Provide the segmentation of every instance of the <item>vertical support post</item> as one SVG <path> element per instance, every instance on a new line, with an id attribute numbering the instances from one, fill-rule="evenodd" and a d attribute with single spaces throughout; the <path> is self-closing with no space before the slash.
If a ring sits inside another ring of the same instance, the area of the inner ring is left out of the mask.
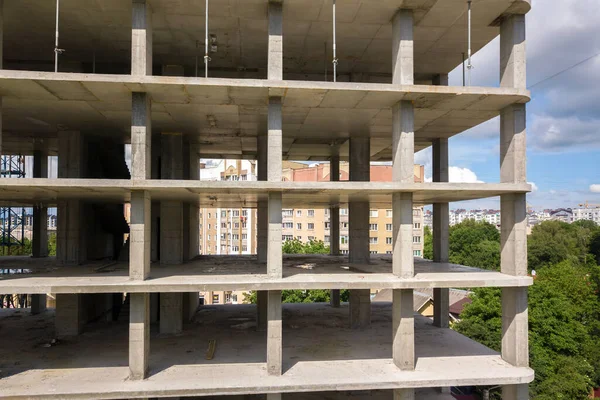
<path id="1" fill-rule="evenodd" d="M 160 263 L 164 265 L 180 264 L 183 262 L 184 242 L 183 201 L 161 201 L 160 208 Z M 184 175 L 183 150 L 183 136 L 179 133 L 163 133 L 161 136 L 161 179 L 183 179 Z"/>
<path id="2" fill-rule="evenodd" d="M 270 97 L 268 109 L 268 134 L 267 155 L 268 161 L 267 178 L 269 182 L 280 182 L 282 175 L 282 103 L 280 97 Z M 269 277 L 282 278 L 282 240 L 281 232 L 282 214 L 282 193 L 270 192 L 268 199 L 268 213 L 269 217 L 268 232 L 268 250 L 267 269 Z"/>
<path id="3" fill-rule="evenodd" d="M 267 261 L 268 224 L 268 198 L 266 199 L 259 199 L 257 206 L 257 257 L 259 263 L 266 263 Z M 264 135 L 259 135 L 257 138 L 257 160 L 258 168 L 257 175 L 258 181 L 267 181 L 268 177 L 268 136 Z"/>
<path id="4" fill-rule="evenodd" d="M 131 74 L 135 76 L 152 76 L 152 62 L 153 56 L 152 45 L 153 47 L 152 12 L 151 7 L 147 0 L 133 0 L 132 7 L 132 57 Z"/>
<path id="5" fill-rule="evenodd" d="M 282 291 L 273 290 L 268 292 L 268 329 L 267 333 L 268 337 L 267 342 L 267 369 L 269 375 L 282 375 L 282 303 L 281 299 Z"/>
<path id="6" fill-rule="evenodd" d="M 48 216 L 47 207 L 40 205 L 33 208 L 33 224 L 32 247 L 32 254 L 34 258 L 48 257 L 48 241 L 47 222 Z M 48 178 L 48 156 L 46 151 L 40 150 L 35 150 L 33 157 L 33 178 Z"/>
<path id="7" fill-rule="evenodd" d="M 526 198 L 524 193 L 501 195 L 501 272 L 516 276 L 525 276 L 527 272 Z M 520 367 L 529 366 L 527 287 L 522 287 L 502 288 L 502 358 L 511 364 Z M 501 111 L 500 142 L 500 175 L 502 183 L 526 183 L 526 108 L 524 104 L 512 104 Z M 501 26 L 500 63 L 500 87 L 526 88 L 525 15 L 510 15 L 504 19 Z M 528 385 L 503 386 L 503 399 L 514 400 L 528 400 Z"/>
<path id="8" fill-rule="evenodd" d="M 330 233 L 330 255 L 337 256 L 340 254 L 340 223 L 339 204 L 330 205 L 329 213 L 330 217 L 329 229 Z M 335 182 L 339 181 L 340 173 L 340 165 L 339 148 L 335 145 L 330 161 L 330 181 Z M 331 306 L 336 308 L 340 307 L 340 289 L 332 289 L 330 293 L 330 302 Z"/>
<path id="9" fill-rule="evenodd" d="M 268 80 L 283 80 L 283 41 L 282 36 L 283 32 L 282 9 L 282 3 L 280 2 L 270 1 L 268 10 L 269 14 L 269 19 L 268 32 L 269 36 L 268 47 Z"/>
<path id="10" fill-rule="evenodd" d="M 369 236 L 369 202 L 359 198 L 349 200 L 349 263 L 364 264 L 369 263 L 370 259 Z M 350 180 L 368 182 L 370 178 L 370 137 L 351 137 L 350 142 Z M 370 289 L 351 289 L 349 301 L 350 328 L 366 328 L 370 326 L 371 320 Z"/>
<path id="11" fill-rule="evenodd" d="M 130 278 L 136 280 L 144 280 L 148 278 L 150 274 L 151 262 L 151 197 L 149 192 L 145 191 L 132 191 L 131 196 L 131 213 L 130 236 Z"/>
<path id="12" fill-rule="evenodd" d="M 433 258 L 434 262 L 445 263 L 449 261 L 449 203 L 434 203 L 433 208 Z M 448 151 L 448 139 L 443 139 L 437 139 L 433 141 L 433 182 L 449 182 Z M 449 288 L 434 288 L 434 325 L 441 328 L 449 328 Z"/>
<path id="13" fill-rule="evenodd" d="M 172 293 L 160 293 L 160 323 L 159 330 L 160 334 L 168 335 L 169 334 L 178 334 L 182 332 L 183 328 L 183 293 L 176 292 Z"/>
<path id="14" fill-rule="evenodd" d="M 131 380 L 141 380 L 146 378 L 149 364 L 150 346 L 150 293 L 130 293 L 130 315 L 129 338 L 129 367 Z"/>
<path id="15" fill-rule="evenodd" d="M 152 164 L 151 151 L 152 147 L 151 110 L 151 101 L 150 96 L 146 93 L 132 92 L 132 112 L 131 135 L 131 144 L 132 166 L 131 177 L 135 180 L 152 178 Z"/>
<path id="16" fill-rule="evenodd" d="M 79 335 L 83 331 L 84 319 L 84 313 L 82 301 L 82 296 L 78 294 L 56 294 L 56 305 L 55 324 L 56 336 L 60 338 Z"/>
<path id="17" fill-rule="evenodd" d="M 414 183 L 414 107 L 411 101 L 401 101 L 392 108 L 392 182 Z M 392 205 L 393 213 L 393 274 L 401 278 L 412 278 L 414 274 L 414 260 L 412 248 L 413 216 L 413 193 L 393 193 Z M 393 361 L 400 370 L 413 370 L 415 362 L 415 345 L 413 295 L 413 289 L 393 289 Z M 413 35 L 414 23 L 412 10 L 399 10 L 393 18 L 392 60 L 393 64 L 392 84 L 409 85 L 414 84 L 414 54 Z M 414 389 L 394 390 L 394 399 L 410 400 L 414 399 Z"/>

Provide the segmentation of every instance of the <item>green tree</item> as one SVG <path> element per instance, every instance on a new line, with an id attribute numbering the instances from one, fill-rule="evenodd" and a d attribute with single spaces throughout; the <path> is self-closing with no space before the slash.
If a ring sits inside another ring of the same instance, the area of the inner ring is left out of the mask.
<path id="1" fill-rule="evenodd" d="M 324 242 L 320 240 L 312 240 L 307 243 L 305 243 L 300 240 L 296 238 L 294 239 L 285 241 L 282 246 L 282 250 L 284 254 L 329 254 L 330 250 L 328 246 L 326 246 Z"/>
<path id="2" fill-rule="evenodd" d="M 424 237 L 423 254 L 423 258 L 430 260 L 434 259 L 433 258 L 433 236 L 431 230 L 429 226 L 425 226 L 424 229 Z"/>

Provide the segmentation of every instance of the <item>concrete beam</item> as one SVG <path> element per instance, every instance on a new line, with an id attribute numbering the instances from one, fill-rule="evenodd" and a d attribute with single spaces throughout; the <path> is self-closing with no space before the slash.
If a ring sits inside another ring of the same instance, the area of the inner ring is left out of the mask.
<path id="1" fill-rule="evenodd" d="M 130 380 L 141 380 L 146 378 L 148 370 L 150 351 L 150 293 L 133 293 L 128 296 L 130 296 L 130 315 L 129 338 L 129 374 Z"/>
<path id="2" fill-rule="evenodd" d="M 180 334 L 183 329 L 183 293 L 174 292 L 176 293 L 160 293 L 160 323 L 159 330 L 160 334 L 165 335 Z"/>
<path id="3" fill-rule="evenodd" d="M 413 10 L 402 9 L 397 12 L 394 17 L 392 23 L 392 83 L 402 85 L 414 85 L 414 54 L 413 33 L 414 25 Z"/>
<path id="4" fill-rule="evenodd" d="M 282 292 L 277 290 L 268 292 L 268 315 L 267 338 L 267 369 L 269 375 L 281 375 L 282 373 L 282 317 L 282 299 L 281 301 Z"/>
<path id="5" fill-rule="evenodd" d="M 131 73 L 135 76 L 152 76 L 153 46 L 152 11 L 150 4 L 145 0 L 133 0 L 132 7 L 132 58 Z"/>
<path id="6" fill-rule="evenodd" d="M 131 209 L 130 213 L 131 217 L 130 228 L 130 261 L 129 274 L 131 279 L 138 280 L 145 280 L 150 276 L 151 260 L 151 198 L 149 192 L 145 191 L 132 191 L 131 196 Z"/>
<path id="7" fill-rule="evenodd" d="M 500 86 L 513 88 L 526 89 L 526 32 L 525 15 L 519 14 L 514 14 L 506 17 L 502 22 L 500 29 Z"/>
<path id="8" fill-rule="evenodd" d="M 413 289 L 393 289 L 393 317 L 392 321 L 393 327 L 393 360 L 395 365 L 402 370 L 413 370 L 415 366 L 414 313 L 413 304 Z"/>
<path id="9" fill-rule="evenodd" d="M 132 179 L 152 179 L 152 155 L 151 103 L 151 99 L 149 95 L 145 93 L 135 92 L 132 95 L 132 111 L 131 134 L 131 154 L 132 158 L 131 163 L 132 167 L 131 174 Z"/>
<path id="10" fill-rule="evenodd" d="M 281 2 L 269 2 L 268 11 L 269 22 L 268 29 L 269 38 L 268 45 L 268 80 L 283 80 L 283 17 L 282 6 Z"/>

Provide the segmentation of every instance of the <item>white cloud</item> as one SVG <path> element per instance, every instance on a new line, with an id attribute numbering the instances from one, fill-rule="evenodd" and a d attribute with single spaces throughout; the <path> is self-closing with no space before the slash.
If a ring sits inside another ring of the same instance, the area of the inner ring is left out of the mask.
<path id="1" fill-rule="evenodd" d="M 451 166 L 449 168 L 449 181 L 459 183 L 483 183 L 483 181 L 479 180 L 476 174 L 471 170 L 467 168 L 463 168 Z"/>
<path id="2" fill-rule="evenodd" d="M 589 188 L 590 192 L 595 193 L 600 193 L 600 184 L 591 184 Z"/>
<path id="3" fill-rule="evenodd" d="M 538 187 L 534 182 L 528 182 L 532 187 L 532 193 L 533 193 L 537 192 L 539 188 Z"/>
<path id="4" fill-rule="evenodd" d="M 569 117 L 557 117 L 551 116 L 533 115 L 533 122 L 530 131 L 530 142 L 533 148 L 545 151 L 563 151 L 568 148 L 578 150 L 592 150 L 600 148 L 600 120 L 583 120 L 578 117 L 573 116 Z"/>

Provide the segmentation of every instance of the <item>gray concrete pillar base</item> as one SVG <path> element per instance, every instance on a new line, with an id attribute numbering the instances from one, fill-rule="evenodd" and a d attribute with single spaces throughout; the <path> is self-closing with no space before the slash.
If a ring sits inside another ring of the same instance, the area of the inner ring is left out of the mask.
<path id="1" fill-rule="evenodd" d="M 267 330 L 267 325 L 268 317 L 267 319 L 268 301 L 268 291 L 257 291 L 257 301 L 256 310 L 257 308 L 256 327 L 257 331 L 263 332 Z"/>
<path id="2" fill-rule="evenodd" d="M 159 333 L 162 335 L 171 335 L 180 334 L 183 329 L 183 293 L 160 293 L 160 310 Z"/>
<path id="3" fill-rule="evenodd" d="M 508 385 L 502 387 L 502 400 L 529 400 L 529 389 L 527 384 L 521 384 L 519 385 Z"/>
<path id="4" fill-rule="evenodd" d="M 282 291 L 268 291 L 268 314 L 267 337 L 267 370 L 269 375 L 278 376 L 282 374 L 282 335 Z"/>
<path id="5" fill-rule="evenodd" d="M 129 338 L 129 368 L 131 380 L 141 380 L 147 378 L 150 350 L 150 293 L 132 293 L 130 299 L 130 315 Z"/>
<path id="6" fill-rule="evenodd" d="M 76 336 L 83 332 L 84 320 L 83 296 L 79 294 L 56 294 L 55 330 L 57 338 L 63 338 Z"/>
<path id="7" fill-rule="evenodd" d="M 47 309 L 46 302 L 47 304 L 47 295 L 45 294 L 34 294 L 32 295 L 31 296 L 31 313 L 32 315 L 36 315 L 45 312 Z"/>
<path id="8" fill-rule="evenodd" d="M 415 390 L 413 389 L 397 389 L 393 390 L 393 400 L 415 400 Z"/>
<path id="9" fill-rule="evenodd" d="M 440 328 L 449 328 L 449 288 L 434 288 L 433 294 L 434 306 L 434 320 L 433 325 Z"/>
<path id="10" fill-rule="evenodd" d="M 339 308 L 340 307 L 341 299 L 341 291 L 338 289 L 332 289 L 330 293 L 330 305 L 335 308 Z"/>
<path id="11" fill-rule="evenodd" d="M 414 328 L 413 289 L 393 289 L 393 342 L 392 346 L 393 352 L 393 360 L 396 366 L 402 370 L 414 370 L 415 360 L 415 339 Z"/>
<path id="12" fill-rule="evenodd" d="M 349 305 L 350 325 L 351 329 L 358 329 L 369 328 L 371 324 L 371 306 L 370 289 L 350 289 Z"/>

